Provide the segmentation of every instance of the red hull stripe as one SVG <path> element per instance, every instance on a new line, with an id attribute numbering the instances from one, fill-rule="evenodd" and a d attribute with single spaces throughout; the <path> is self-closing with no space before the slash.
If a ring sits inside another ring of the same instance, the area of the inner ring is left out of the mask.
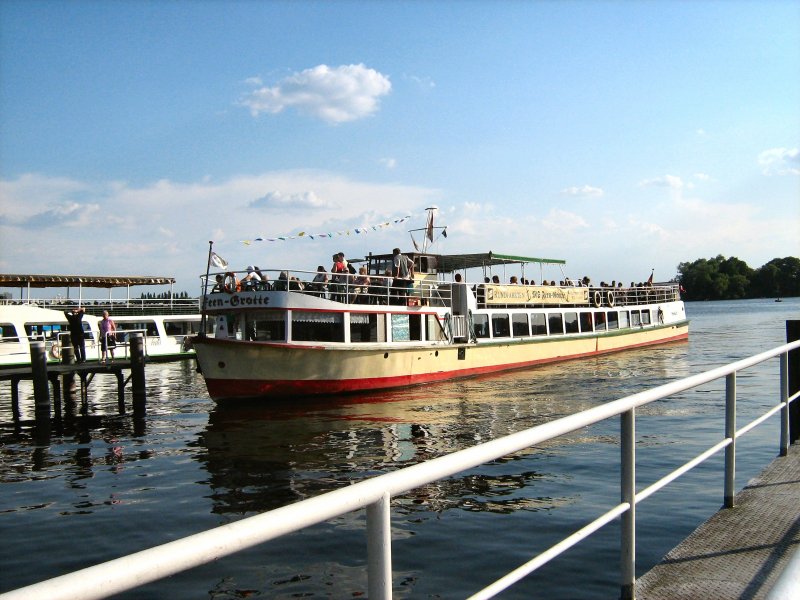
<path id="1" fill-rule="evenodd" d="M 573 354 L 557 357 L 467 369 L 393 377 L 375 377 L 358 379 L 338 380 L 273 380 L 221 379 L 207 378 L 206 383 L 210 396 L 214 399 L 251 398 L 265 396 L 288 396 L 348 393 L 410 386 L 524 368 L 537 365 L 617 352 L 634 348 L 687 340 L 688 332 L 668 338 L 654 341 L 628 345 L 621 348 Z"/>

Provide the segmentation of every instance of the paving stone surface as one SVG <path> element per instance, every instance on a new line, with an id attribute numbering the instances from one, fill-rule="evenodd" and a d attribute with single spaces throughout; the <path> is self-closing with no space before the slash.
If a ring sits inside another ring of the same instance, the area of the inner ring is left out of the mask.
<path id="1" fill-rule="evenodd" d="M 754 600 L 765 597 L 794 552 L 800 550 L 800 444 L 794 443 L 786 457 L 778 457 L 758 476 L 736 495 L 734 508 L 722 509 L 697 529 L 678 546 L 668 553 L 660 563 L 637 581 L 636 596 L 637 600 Z"/>

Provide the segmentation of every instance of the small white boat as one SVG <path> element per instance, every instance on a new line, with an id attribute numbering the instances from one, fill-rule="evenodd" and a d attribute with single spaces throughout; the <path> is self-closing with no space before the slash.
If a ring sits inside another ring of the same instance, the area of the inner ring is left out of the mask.
<path id="1" fill-rule="evenodd" d="M 44 341 L 49 361 L 60 361 L 63 338 L 69 331 L 65 312 L 82 305 L 86 310 L 83 319 L 87 360 L 97 360 L 101 357 L 99 323 L 102 310 L 109 310 L 117 328 L 115 358 L 128 357 L 129 336 L 140 332 L 144 337 L 145 355 L 152 360 L 176 360 L 195 356 L 189 342 L 192 336 L 199 333 L 201 321 L 197 300 L 178 303 L 167 301 L 146 301 L 139 299 L 114 300 L 85 299 L 81 288 L 77 300 L 65 298 L 31 299 L 28 287 L 28 298 L 17 300 L 6 298 L 0 301 L 0 369 L 30 365 L 30 342 L 36 340 Z M 24 290 L 25 285 L 41 288 L 55 288 L 81 285 L 85 287 L 100 286 L 111 287 L 151 285 L 161 285 L 174 281 L 168 278 L 60 276 L 44 275 L 0 275 L 0 283 L 7 286 L 12 282 Z"/>
<path id="2" fill-rule="evenodd" d="M 244 274 L 232 272 L 208 275 L 211 282 L 220 274 L 222 282 L 204 296 L 205 316 L 215 324 L 215 337 L 197 336 L 192 341 L 210 396 L 216 400 L 259 397 L 264 398 L 344 393 L 401 387 L 520 368 L 687 339 L 689 325 L 677 282 L 631 288 L 566 285 L 534 285 L 525 278 L 524 266 L 563 265 L 565 261 L 503 255 L 493 253 L 448 255 L 414 252 L 404 254 L 414 261 L 414 273 L 410 288 L 385 278 L 386 269 L 392 266 L 393 255 L 370 255 L 363 260 L 370 278 L 370 285 L 360 285 L 353 275 L 340 276 L 323 285 L 313 281 L 318 272 L 282 269 L 264 272 L 271 281 L 246 289 L 238 283 Z M 519 284 L 465 280 L 467 272 L 520 269 Z"/>

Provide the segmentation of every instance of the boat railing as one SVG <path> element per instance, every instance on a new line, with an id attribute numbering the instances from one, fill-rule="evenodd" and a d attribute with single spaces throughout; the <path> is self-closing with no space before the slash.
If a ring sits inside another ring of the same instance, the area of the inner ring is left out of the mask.
<path id="1" fill-rule="evenodd" d="M 104 309 L 114 316 L 141 315 L 154 315 L 197 314 L 200 310 L 200 298 L 151 299 L 147 298 L 133 299 L 94 299 L 86 298 L 80 299 L 50 298 L 48 299 L 34 299 L 20 300 L 0 299 L 0 305 L 24 305 L 53 310 L 64 311 L 70 310 L 80 306 L 85 308 L 86 314 L 101 316 Z"/>
<path id="2" fill-rule="evenodd" d="M 224 291 L 230 293 L 254 291 L 283 291 L 307 294 L 346 304 L 370 304 L 375 305 L 402 304 L 445 307 L 451 305 L 453 283 L 425 278 L 417 278 L 408 285 L 384 275 L 368 275 L 365 283 L 358 274 L 337 274 L 298 270 L 273 270 L 263 269 L 259 280 L 247 279 L 247 271 L 231 271 L 224 273 L 213 273 L 209 275 L 208 291 L 212 293 Z M 586 297 L 578 302 L 549 303 L 545 306 L 607 307 L 665 303 L 680 300 L 678 283 L 624 287 L 591 287 L 578 289 L 586 292 Z M 476 295 L 478 308 L 497 308 L 534 307 L 542 305 L 535 302 L 486 302 L 493 290 L 501 289 L 508 290 L 512 286 L 492 283 L 466 283 L 467 287 Z M 536 286 L 514 285 L 521 290 L 540 290 L 552 287 L 567 291 L 573 290 L 578 286 Z"/>
<path id="3" fill-rule="evenodd" d="M 259 280 L 247 279 L 247 271 L 233 271 L 209 274 L 209 293 L 225 292 L 229 293 L 261 291 L 285 291 L 311 295 L 346 304 L 436 306 L 449 306 L 451 295 L 450 284 L 424 279 L 409 280 L 405 283 L 383 275 L 362 275 L 347 273 L 324 273 L 324 279 L 318 271 L 288 270 L 273 270 L 263 269 Z"/>
<path id="4" fill-rule="evenodd" d="M 590 409 L 450 454 L 352 484 L 324 494 L 65 575 L 2 594 L 0 600 L 39 598 L 78 600 L 111 596 L 204 564 L 366 507 L 366 560 L 368 597 L 373 600 L 393 597 L 391 499 L 420 487 L 542 444 L 547 441 L 616 417 L 620 417 L 620 502 L 547 549 L 472 595 L 470 599 L 483 599 L 495 596 L 613 521 L 620 518 L 620 597 L 626 599 L 635 598 L 636 508 L 638 504 L 724 449 L 723 503 L 726 508 L 734 507 L 736 450 L 737 439 L 779 412 L 779 454 L 786 457 L 789 450 L 790 403 L 796 401 L 800 393 L 789 394 L 789 352 L 800 349 L 799 340 L 723 366 L 596 406 Z M 636 409 L 722 378 L 725 382 L 723 437 L 712 446 L 643 489 L 636 488 Z M 762 415 L 737 429 L 737 373 L 773 358 L 780 359 L 777 399 Z"/>

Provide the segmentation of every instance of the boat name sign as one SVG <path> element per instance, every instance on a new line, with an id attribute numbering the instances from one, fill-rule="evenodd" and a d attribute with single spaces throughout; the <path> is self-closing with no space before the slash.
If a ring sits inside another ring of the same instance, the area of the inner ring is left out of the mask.
<path id="1" fill-rule="evenodd" d="M 589 288 L 563 288 L 547 286 L 492 285 L 485 285 L 485 296 L 487 304 L 527 303 L 544 304 L 551 304 L 584 303 L 588 302 Z"/>
<path id="2" fill-rule="evenodd" d="M 268 306 L 270 300 L 268 294 L 258 293 L 248 293 L 247 295 L 231 294 L 216 294 L 212 297 L 208 299 L 207 308 L 218 308 L 248 306 Z"/>

